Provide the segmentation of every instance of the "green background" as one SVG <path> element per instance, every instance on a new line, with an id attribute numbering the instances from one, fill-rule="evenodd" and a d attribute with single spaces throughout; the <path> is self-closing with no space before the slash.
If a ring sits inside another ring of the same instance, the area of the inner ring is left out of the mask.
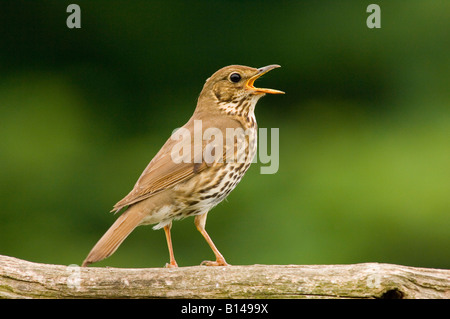
<path id="1" fill-rule="evenodd" d="M 265 96 L 257 105 L 256 114 L 260 128 L 279 128 L 280 164 L 277 174 L 260 175 L 260 163 L 255 163 L 233 193 L 209 214 L 207 230 L 230 264 L 321 264 L 383 262 L 416 266 L 448 268 L 450 264 L 450 1 L 377 1 L 381 8 L 381 29 L 368 29 L 366 8 L 372 1 L 54 1 L 0 1 L 0 254 L 46 263 L 79 264 L 117 216 L 108 213 L 112 206 L 130 191 L 141 172 L 176 127 L 183 125 L 191 115 L 204 82 L 216 70 L 231 63 L 259 67 L 274 63 L 283 66 L 258 81 L 258 85 L 286 91 L 286 96 Z M 138 227 L 112 257 L 96 265 L 122 267 L 161 267 L 169 260 L 163 231 L 154 231 L 149 227 Z M 174 223 L 172 230 L 175 255 L 180 266 L 196 265 L 214 256 L 190 219 Z M 72 2 L 81 6 L 81 29 L 67 29 L 67 7 Z"/>

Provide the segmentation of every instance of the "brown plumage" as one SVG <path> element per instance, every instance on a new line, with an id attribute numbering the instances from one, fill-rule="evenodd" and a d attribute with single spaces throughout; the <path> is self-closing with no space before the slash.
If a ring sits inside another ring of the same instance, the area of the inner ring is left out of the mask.
<path id="1" fill-rule="evenodd" d="M 206 218 L 208 211 L 224 199 L 235 187 L 249 167 L 256 152 L 257 128 L 254 112 L 255 104 L 265 93 L 282 94 L 282 91 L 256 88 L 252 85 L 258 77 L 279 66 L 273 65 L 258 69 L 244 66 L 234 65 L 220 69 L 207 80 L 199 97 L 197 106 L 191 119 L 181 128 L 172 135 L 148 165 L 139 178 L 131 192 L 114 206 L 113 211 L 117 212 L 123 208 L 127 208 L 97 243 L 83 262 L 83 267 L 111 256 L 129 234 L 139 225 L 155 224 L 154 229 L 164 228 L 169 249 L 170 261 L 167 267 L 177 267 L 173 252 L 170 232 L 172 221 L 190 216 L 195 216 L 195 225 L 208 243 L 216 256 L 216 261 L 202 263 L 206 265 L 227 265 L 226 261 L 215 246 L 205 229 Z"/>

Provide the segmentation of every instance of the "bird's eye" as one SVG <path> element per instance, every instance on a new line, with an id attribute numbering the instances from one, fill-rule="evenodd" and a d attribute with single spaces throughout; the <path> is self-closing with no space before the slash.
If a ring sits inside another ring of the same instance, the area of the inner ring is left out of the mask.
<path id="1" fill-rule="evenodd" d="M 236 83 L 240 81 L 241 79 L 241 77 L 239 73 L 232 73 L 230 76 L 230 81 L 234 83 Z"/>

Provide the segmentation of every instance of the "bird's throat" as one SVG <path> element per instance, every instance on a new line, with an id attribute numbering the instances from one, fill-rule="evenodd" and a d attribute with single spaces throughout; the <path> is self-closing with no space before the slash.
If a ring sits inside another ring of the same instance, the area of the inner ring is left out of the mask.
<path id="1" fill-rule="evenodd" d="M 233 99 L 229 101 L 219 101 L 218 104 L 219 109 L 227 115 L 240 117 L 245 118 L 253 116 L 254 118 L 254 113 L 255 107 L 259 99 L 259 98 L 263 96 L 262 94 L 256 95 L 243 96 Z"/>

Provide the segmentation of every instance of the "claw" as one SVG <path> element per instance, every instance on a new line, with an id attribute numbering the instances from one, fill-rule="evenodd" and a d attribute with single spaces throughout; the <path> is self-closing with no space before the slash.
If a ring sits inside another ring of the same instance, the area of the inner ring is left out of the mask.
<path id="1" fill-rule="evenodd" d="M 167 263 L 165 264 L 165 268 L 178 268 L 178 265 L 176 263 L 175 261 L 175 263 L 171 264 L 173 263 Z"/>
<path id="2" fill-rule="evenodd" d="M 230 266 L 223 258 L 222 260 L 210 261 L 204 261 L 199 265 L 204 266 Z"/>

